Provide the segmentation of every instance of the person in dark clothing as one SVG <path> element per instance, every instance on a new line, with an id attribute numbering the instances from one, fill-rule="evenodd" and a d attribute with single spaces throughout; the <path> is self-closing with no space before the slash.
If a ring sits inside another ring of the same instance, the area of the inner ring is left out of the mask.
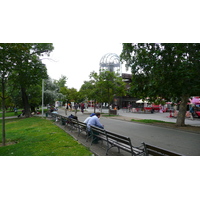
<path id="1" fill-rule="evenodd" d="M 18 114 L 18 118 L 21 117 L 25 115 L 25 111 L 23 109 L 22 112 L 19 116 Z"/>
<path id="2" fill-rule="evenodd" d="M 81 112 L 84 113 L 85 106 L 83 102 L 81 105 Z"/>
<path id="3" fill-rule="evenodd" d="M 79 105 L 76 103 L 74 106 L 75 112 L 75 114 L 76 116 L 77 112 Z"/>
<path id="4" fill-rule="evenodd" d="M 71 115 L 67 117 L 69 118 L 78 120 L 78 117 L 71 114 Z"/>

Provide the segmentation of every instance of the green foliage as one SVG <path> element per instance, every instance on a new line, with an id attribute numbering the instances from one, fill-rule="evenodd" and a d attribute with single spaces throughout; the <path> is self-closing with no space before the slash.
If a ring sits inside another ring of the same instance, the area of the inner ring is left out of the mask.
<path id="1" fill-rule="evenodd" d="M 20 86 L 24 86 L 28 87 L 32 85 L 36 85 L 40 83 L 42 79 L 46 79 L 47 77 L 47 70 L 45 66 L 42 62 L 40 58 L 41 55 L 48 54 L 53 50 L 53 46 L 52 44 L 28 43 L 21 43 L 17 44 L 13 44 L 13 54 L 11 58 L 14 67 L 13 68 L 10 79 L 15 82 L 20 84 Z"/>
<path id="2" fill-rule="evenodd" d="M 200 72 L 199 62 L 200 58 L 200 44 L 192 44 L 188 43 L 180 44 L 174 44 L 166 43 L 168 44 L 148 43 L 137 44 L 123 44 L 123 50 L 121 56 L 121 60 L 127 62 L 132 69 L 133 77 L 132 89 L 132 93 L 134 96 L 138 96 L 142 98 L 149 97 L 153 100 L 157 99 L 159 97 L 165 98 L 167 100 L 180 100 L 180 97 L 184 95 L 190 96 L 200 94 L 200 89 L 199 87 L 200 83 L 200 79 L 194 77 Z"/>
<path id="3" fill-rule="evenodd" d="M 67 81 L 67 77 L 62 75 L 60 79 L 57 81 L 58 80 L 54 80 L 54 82 L 57 86 L 58 85 L 59 88 L 65 87 Z"/>
<path id="4" fill-rule="evenodd" d="M 21 110 L 17 110 L 19 111 L 17 113 L 13 112 L 7 112 L 5 113 L 5 117 L 9 117 L 16 116 L 20 114 L 21 114 Z M 2 113 L 0 113 L 0 118 L 2 118 Z"/>
<path id="5" fill-rule="evenodd" d="M 0 156 L 89 156 L 93 154 L 86 148 L 73 139 L 70 135 L 66 134 L 66 132 L 55 125 L 51 121 L 37 117 L 33 117 L 31 118 L 6 120 L 6 126 L 7 142 L 15 142 L 17 143 L 12 145 L 0 147 Z"/>
<path id="6" fill-rule="evenodd" d="M 85 100 L 86 99 L 92 100 L 91 99 L 95 98 L 95 90 L 96 92 L 95 87 L 95 81 L 93 80 L 89 80 L 91 81 L 84 81 L 84 83 L 81 87 L 79 93 L 81 98 Z"/>
<path id="7" fill-rule="evenodd" d="M 57 101 L 65 101 L 66 99 L 67 93 L 64 93 L 63 91 L 64 87 L 62 88 L 60 88 L 56 81 L 51 79 L 52 78 L 47 78 L 49 79 L 45 80 L 44 93 L 44 104 L 54 104 L 56 100 Z M 66 89 L 67 91 L 67 88 Z"/>
<path id="8" fill-rule="evenodd" d="M 119 117 L 119 115 L 106 114 L 103 114 L 102 117 Z"/>
<path id="9" fill-rule="evenodd" d="M 28 104 L 26 96 L 31 96 L 31 103 L 37 105 L 39 103 L 38 99 L 38 95 L 36 95 L 40 89 L 37 85 L 41 85 L 42 79 L 47 78 L 47 70 L 45 66 L 42 62 L 40 58 L 42 56 L 48 55 L 53 49 L 53 45 L 50 43 L 7 43 L 3 44 L 0 44 L 0 72 L 1 78 L 5 83 L 10 85 L 5 88 L 8 93 L 12 98 L 14 103 L 17 104 L 19 94 L 21 95 L 21 99 L 23 99 L 23 104 Z M 39 93 L 41 97 L 41 92 L 39 92 Z"/>
<path id="10" fill-rule="evenodd" d="M 133 76 L 132 83 L 132 87 L 131 91 L 133 96 L 135 96 L 145 99 L 143 98 L 149 97 L 150 102 L 156 101 L 164 99 L 167 101 L 177 102 L 178 104 L 181 99 L 180 109 L 177 120 L 177 125 L 180 126 L 184 125 L 185 115 L 187 102 L 190 96 L 195 96 L 200 94 L 200 79 L 196 77 L 200 70 L 199 62 L 200 60 L 200 44 L 196 43 L 139 43 L 137 44 L 123 44 L 123 50 L 120 56 L 122 61 L 126 61 L 130 68 L 131 67 Z"/>
<path id="11" fill-rule="evenodd" d="M 1 42 L 0 47 L 0 78 L 1 86 L 0 84 L 1 92 L 2 105 L 3 111 L 2 132 L 2 136 L 3 144 L 5 144 L 5 122 L 4 118 L 5 112 L 5 105 L 7 96 L 10 91 L 15 100 L 16 99 L 14 95 L 15 94 L 19 97 L 19 88 L 21 93 L 21 97 L 26 117 L 31 117 L 30 109 L 29 100 L 30 93 L 26 92 L 41 82 L 41 80 L 47 78 L 47 70 L 45 66 L 41 61 L 40 56 L 47 55 L 53 50 L 53 45 L 50 43 L 8 43 L 2 44 Z M 34 101 L 37 99 L 32 98 L 32 106 L 33 106 L 39 103 Z M 7 86 L 9 85 L 9 91 Z M 11 104 L 11 102 L 8 103 Z"/>
<path id="12" fill-rule="evenodd" d="M 78 93 L 77 89 L 73 88 L 69 88 L 68 90 L 68 94 L 67 98 L 69 101 L 70 102 L 74 101 L 72 102 L 78 102 L 79 97 L 79 93 Z"/>
<path id="13" fill-rule="evenodd" d="M 101 72 L 99 75 L 95 72 L 91 72 L 90 75 L 90 81 L 84 83 L 80 90 L 81 94 L 83 94 L 84 93 L 87 97 L 89 99 L 93 99 L 99 102 L 106 102 L 110 104 L 113 100 L 114 96 L 123 96 L 125 93 L 125 83 L 123 82 L 121 77 L 119 77 L 119 75 L 113 72 L 105 71 L 106 72 Z"/>
<path id="14" fill-rule="evenodd" d="M 119 75 L 113 72 L 105 71 L 106 72 L 101 72 L 99 76 L 99 80 L 97 83 L 97 88 L 101 88 L 102 92 L 102 96 L 101 102 L 108 102 L 109 104 L 112 103 L 114 96 L 124 96 L 125 94 L 125 83 L 123 82 L 121 77 L 119 77 Z"/>

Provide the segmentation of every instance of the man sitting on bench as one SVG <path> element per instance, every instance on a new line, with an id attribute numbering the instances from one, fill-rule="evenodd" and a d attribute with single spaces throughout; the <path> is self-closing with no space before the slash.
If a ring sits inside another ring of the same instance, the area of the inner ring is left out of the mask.
<path id="1" fill-rule="evenodd" d="M 90 118 L 87 124 L 87 128 L 89 133 L 90 133 L 90 126 L 93 125 L 91 126 L 96 126 L 96 127 L 104 129 L 104 126 L 99 122 L 100 114 L 100 113 L 96 113 L 95 115 Z M 93 142 L 94 143 L 98 143 L 99 138 L 96 137 Z M 95 133 L 93 134 L 97 134 L 99 133 Z"/>

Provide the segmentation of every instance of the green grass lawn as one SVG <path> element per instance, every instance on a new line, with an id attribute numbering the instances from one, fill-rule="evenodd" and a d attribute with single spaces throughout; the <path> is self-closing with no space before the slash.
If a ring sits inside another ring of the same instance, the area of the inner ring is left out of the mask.
<path id="1" fill-rule="evenodd" d="M 163 123 L 176 124 L 173 122 L 167 122 L 159 120 L 145 119 L 138 120 L 132 119 L 131 121 L 145 123 Z"/>
<path id="2" fill-rule="evenodd" d="M 5 117 L 17 116 L 23 112 L 19 111 L 17 113 L 10 111 L 12 112 L 7 112 L 5 113 Z M 2 113 L 0 113 L 0 118 L 2 118 Z"/>
<path id="3" fill-rule="evenodd" d="M 75 140 L 68 134 L 63 130 L 56 126 L 52 121 L 48 120 L 38 117 L 33 117 L 29 118 L 13 119 L 6 120 L 6 142 L 15 142 L 16 144 L 5 146 L 0 146 L 0 156 L 88 156 L 92 155 L 89 149 L 80 144 Z M 0 120 L 0 129 L 2 129 L 2 120 Z M 0 143 L 2 143 L 2 137 L 0 134 Z"/>
<path id="4" fill-rule="evenodd" d="M 107 114 L 102 114 L 102 117 L 118 117 L 120 115 Z"/>
<path id="5" fill-rule="evenodd" d="M 5 113 L 5 117 L 17 116 L 22 113 L 22 110 L 24 109 L 18 109 L 18 112 L 15 113 L 14 111 L 8 111 Z M 45 114 L 48 110 L 49 109 L 44 109 L 43 111 Z M 0 111 L 0 118 L 2 118 L 2 111 Z M 42 113 L 42 109 L 39 109 L 39 112 Z"/>

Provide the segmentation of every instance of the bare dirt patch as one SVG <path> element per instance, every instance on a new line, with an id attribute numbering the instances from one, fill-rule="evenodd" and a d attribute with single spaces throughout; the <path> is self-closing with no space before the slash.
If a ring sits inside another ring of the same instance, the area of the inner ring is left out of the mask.
<path id="1" fill-rule="evenodd" d="M 13 145 L 17 143 L 18 142 L 13 141 L 11 142 L 6 142 L 5 146 Z M 3 146 L 1 142 L 0 145 L 1 148 Z"/>

